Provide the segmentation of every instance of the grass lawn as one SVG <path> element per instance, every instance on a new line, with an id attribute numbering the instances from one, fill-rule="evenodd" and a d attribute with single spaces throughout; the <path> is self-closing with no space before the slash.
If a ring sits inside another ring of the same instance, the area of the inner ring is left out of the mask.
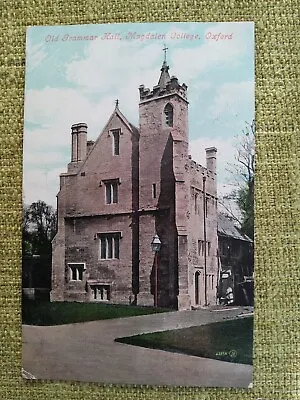
<path id="1" fill-rule="evenodd" d="M 115 339 L 118 342 L 145 347 L 177 352 L 197 356 L 244 364 L 252 364 L 253 338 L 253 317 L 247 317 L 219 322 L 201 326 L 139 335 Z"/>
<path id="2" fill-rule="evenodd" d="M 59 302 L 39 301 L 32 301 L 24 300 L 22 306 L 22 323 L 30 325 L 56 325 L 98 320 L 128 317 L 155 313 L 169 311 L 169 310 L 150 307 L 119 305 L 96 303 Z"/>

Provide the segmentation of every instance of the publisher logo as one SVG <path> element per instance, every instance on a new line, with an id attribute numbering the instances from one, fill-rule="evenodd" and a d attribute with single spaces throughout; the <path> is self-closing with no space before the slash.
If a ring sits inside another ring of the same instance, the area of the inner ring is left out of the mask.
<path id="1" fill-rule="evenodd" d="M 225 357 L 223 356 L 230 357 L 232 359 L 236 358 L 238 354 L 236 350 L 232 350 L 228 351 L 222 351 L 216 352 L 216 356 L 221 356 Z"/>

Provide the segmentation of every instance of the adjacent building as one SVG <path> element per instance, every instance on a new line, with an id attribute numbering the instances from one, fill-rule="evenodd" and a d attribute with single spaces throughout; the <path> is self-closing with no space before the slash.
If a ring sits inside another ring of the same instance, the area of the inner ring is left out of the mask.
<path id="1" fill-rule="evenodd" d="M 169 67 L 164 60 L 158 82 L 151 90 L 141 85 L 139 89 L 139 127 L 134 126 L 121 112 L 118 101 L 101 133 L 95 142 L 87 140 L 87 125 L 81 122 L 71 126 L 71 161 L 68 165 L 67 172 L 60 175 L 60 189 L 57 197 L 58 219 L 58 231 L 53 241 L 52 282 L 51 301 L 105 302 L 146 305 L 153 305 L 157 293 L 157 306 L 181 309 L 216 304 L 218 271 L 217 244 L 217 198 L 216 147 L 203 149 L 206 153 L 206 166 L 202 166 L 191 159 L 188 152 L 189 130 L 187 86 L 179 83 L 178 78 L 169 75 Z M 151 249 L 151 241 L 156 234 L 162 244 L 156 258 Z"/>
<path id="2" fill-rule="evenodd" d="M 231 218 L 225 215 L 219 214 L 218 219 L 218 246 L 220 273 L 220 279 L 219 284 L 218 297 L 221 303 L 229 304 L 248 305 L 253 305 L 254 301 L 254 256 L 253 241 L 236 226 Z"/>

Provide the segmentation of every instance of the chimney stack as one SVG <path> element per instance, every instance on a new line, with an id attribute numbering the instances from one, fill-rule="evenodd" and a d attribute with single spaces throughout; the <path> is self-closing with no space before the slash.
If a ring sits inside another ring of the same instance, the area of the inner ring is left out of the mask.
<path id="1" fill-rule="evenodd" d="M 73 124 L 71 127 L 72 143 L 72 147 L 71 162 L 77 162 L 82 161 L 86 158 L 87 152 L 87 124 L 83 123 L 79 123 L 77 124 Z"/>
<path id="2" fill-rule="evenodd" d="M 215 147 L 210 147 L 205 149 L 206 153 L 206 168 L 216 174 L 216 158 L 217 148 Z"/>

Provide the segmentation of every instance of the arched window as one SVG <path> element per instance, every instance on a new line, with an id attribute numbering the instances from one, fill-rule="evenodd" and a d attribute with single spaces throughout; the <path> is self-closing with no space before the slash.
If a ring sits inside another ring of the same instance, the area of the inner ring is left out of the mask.
<path id="1" fill-rule="evenodd" d="M 164 110 L 166 125 L 172 127 L 173 125 L 173 106 L 169 103 L 165 106 Z"/>

